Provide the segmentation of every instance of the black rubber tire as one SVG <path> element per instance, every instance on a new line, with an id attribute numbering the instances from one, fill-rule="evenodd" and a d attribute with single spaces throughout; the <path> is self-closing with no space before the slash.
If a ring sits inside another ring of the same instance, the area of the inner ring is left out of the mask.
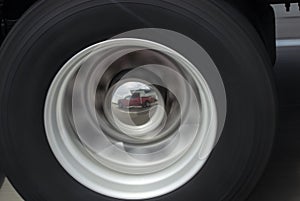
<path id="1" fill-rule="evenodd" d="M 16 25 L 2 46 L 0 57 L 0 134 L 1 157 L 4 161 L 4 169 L 11 182 L 27 201 L 86 201 L 99 201 L 116 200 L 96 193 L 86 188 L 73 179 L 60 165 L 51 151 L 46 138 L 43 119 L 44 103 L 48 89 L 53 78 L 66 61 L 85 47 L 126 31 L 140 28 L 151 27 L 168 29 L 184 34 L 200 44 L 211 55 L 219 70 L 225 85 L 227 97 L 227 118 L 221 138 L 206 164 L 192 180 L 176 191 L 152 200 L 227 201 L 242 201 L 247 197 L 262 173 L 271 151 L 276 124 L 276 99 L 272 79 L 270 59 L 257 33 L 247 20 L 234 9 L 223 2 L 200 0 L 118 0 L 114 1 L 104 0 L 45 0 L 39 2 L 28 11 Z"/>

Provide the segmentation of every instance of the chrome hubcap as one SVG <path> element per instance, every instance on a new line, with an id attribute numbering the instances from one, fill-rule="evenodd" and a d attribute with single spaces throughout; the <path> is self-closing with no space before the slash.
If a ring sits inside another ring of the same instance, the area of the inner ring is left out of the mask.
<path id="1" fill-rule="evenodd" d="M 201 168 L 207 159 L 218 138 L 218 119 L 216 105 L 210 88 L 200 72 L 195 66 L 179 53 L 161 44 L 152 41 L 134 38 L 122 38 L 108 40 L 92 46 L 80 52 L 64 65 L 53 81 L 49 90 L 45 106 L 45 126 L 49 143 L 57 159 L 68 173 L 83 185 L 101 194 L 121 199 L 145 199 L 163 195 L 178 188 L 190 180 Z"/>

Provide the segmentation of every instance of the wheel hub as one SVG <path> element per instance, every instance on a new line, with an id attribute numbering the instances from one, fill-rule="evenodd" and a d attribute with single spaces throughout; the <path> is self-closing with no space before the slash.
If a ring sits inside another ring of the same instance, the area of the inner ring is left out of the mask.
<path id="1" fill-rule="evenodd" d="M 77 54 L 64 66 L 53 81 L 48 93 L 45 108 L 45 124 L 47 136 L 51 147 L 57 158 L 64 168 L 78 181 L 89 188 L 99 193 L 116 198 L 127 199 L 144 199 L 163 195 L 179 187 L 188 181 L 200 170 L 207 158 L 207 148 L 211 151 L 217 138 L 217 117 L 216 108 L 213 96 L 205 80 L 195 66 L 177 52 L 163 45 L 147 40 L 123 38 L 109 40 L 90 47 Z"/>

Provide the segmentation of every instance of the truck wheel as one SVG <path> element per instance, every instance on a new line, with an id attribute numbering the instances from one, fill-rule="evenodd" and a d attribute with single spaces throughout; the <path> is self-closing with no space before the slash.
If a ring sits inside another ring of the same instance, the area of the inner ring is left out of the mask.
<path id="1" fill-rule="evenodd" d="M 25 200 L 66 201 L 100 201 L 125 199 L 144 200 L 182 200 L 241 201 L 246 198 L 262 173 L 270 153 L 275 130 L 276 102 L 271 74 L 270 60 L 257 33 L 248 21 L 231 6 L 221 1 L 194 0 L 190 1 L 126 0 L 71 0 L 44 0 L 37 3 L 21 18 L 5 40 L 0 53 L 0 150 L 7 176 Z M 112 109 L 114 102 L 140 87 L 157 91 L 158 101 L 147 121 L 139 121 L 139 113 L 135 111 L 128 113 Z M 122 120 L 132 117 L 137 124 L 133 125 Z"/>

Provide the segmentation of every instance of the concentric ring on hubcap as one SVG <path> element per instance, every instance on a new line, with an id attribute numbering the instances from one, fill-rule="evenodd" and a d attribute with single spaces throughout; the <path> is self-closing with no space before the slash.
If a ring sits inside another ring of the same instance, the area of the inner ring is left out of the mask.
<path id="1" fill-rule="evenodd" d="M 44 118 L 47 137 L 50 145 L 56 157 L 66 171 L 79 182 L 85 186 L 99 193 L 112 197 L 123 199 L 145 199 L 164 195 L 180 187 L 190 180 L 203 166 L 214 146 L 218 137 L 218 121 L 216 105 L 210 88 L 200 72 L 193 64 L 176 51 L 158 43 L 147 40 L 130 38 L 122 38 L 108 40 L 92 46 L 80 52 L 65 64 L 53 80 L 46 99 Z"/>

